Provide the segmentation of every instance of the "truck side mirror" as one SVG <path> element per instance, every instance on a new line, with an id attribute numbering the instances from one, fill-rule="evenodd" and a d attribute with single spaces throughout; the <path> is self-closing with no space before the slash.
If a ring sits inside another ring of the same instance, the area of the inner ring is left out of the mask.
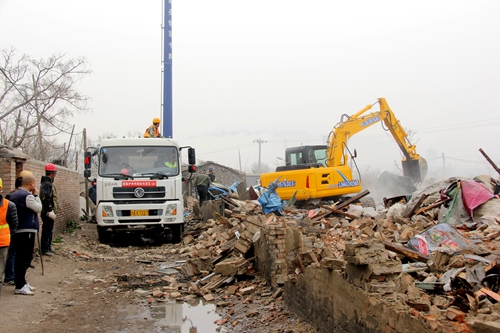
<path id="1" fill-rule="evenodd" d="M 91 152 L 87 151 L 86 150 L 84 157 L 84 168 L 87 169 L 91 169 Z"/>
<path id="2" fill-rule="evenodd" d="M 188 147 L 188 164 L 193 165 L 197 164 L 196 163 L 195 149 L 190 147 L 189 149 Z"/>

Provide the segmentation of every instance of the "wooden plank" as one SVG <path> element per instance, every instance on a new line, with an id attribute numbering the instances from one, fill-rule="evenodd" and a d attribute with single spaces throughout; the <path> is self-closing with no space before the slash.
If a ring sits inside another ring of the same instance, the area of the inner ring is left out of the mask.
<path id="1" fill-rule="evenodd" d="M 228 277 L 219 275 L 219 276 L 214 277 L 210 282 L 201 288 L 199 289 L 199 293 L 202 295 L 206 294 L 215 289 L 221 286 Z"/>
<path id="2" fill-rule="evenodd" d="M 417 251 L 412 250 L 396 244 L 385 241 L 381 243 L 383 243 L 385 247 L 385 248 L 389 250 L 405 256 L 411 259 L 423 262 L 426 262 L 431 259 L 430 257 L 422 254 Z"/>
<path id="3" fill-rule="evenodd" d="M 489 157 L 480 147 L 479 150 L 479 151 L 485 158 L 495 170 L 496 171 L 500 174 L 500 169 L 498 167 Z"/>
<path id="4" fill-rule="evenodd" d="M 450 199 L 447 199 L 443 200 L 439 200 L 432 204 L 428 206 L 421 208 L 414 212 L 414 215 L 417 215 L 421 213 L 439 206 L 449 200 Z"/>
<path id="5" fill-rule="evenodd" d="M 213 214 L 216 218 L 216 220 L 220 222 L 230 228 L 233 228 L 233 226 L 229 221 L 229 220 L 218 213 L 216 212 L 213 213 Z"/>
<path id="6" fill-rule="evenodd" d="M 340 204 L 335 206 L 335 208 L 339 210 L 344 208 L 348 206 L 348 205 L 352 203 L 369 194 L 370 194 L 370 192 L 369 190 L 365 190 L 355 196 L 354 196 Z"/>
<path id="7" fill-rule="evenodd" d="M 320 204 L 319 206 L 328 210 L 329 210 L 325 216 L 330 214 L 333 213 L 337 214 L 353 219 L 357 219 L 358 217 L 354 215 L 350 214 L 349 214 L 338 209 L 331 208 L 330 206 Z M 313 220 L 314 220 L 317 218 L 315 217 Z M 322 217 L 324 217 L 323 215 Z"/>
<path id="8" fill-rule="evenodd" d="M 230 206 L 232 206 L 232 208 L 236 208 L 239 207 L 237 203 L 234 202 L 231 198 L 227 197 L 221 197 L 222 201 L 223 201 Z"/>
<path id="9" fill-rule="evenodd" d="M 403 217 L 408 218 L 410 218 L 415 212 L 422 204 L 424 200 L 428 197 L 428 194 L 424 193 L 419 199 L 413 206 L 413 207 L 403 214 Z"/>
<path id="10" fill-rule="evenodd" d="M 499 294 L 494 292 L 488 288 L 484 287 L 474 293 L 477 296 L 481 294 L 487 295 L 488 296 L 494 299 L 498 302 L 500 302 L 500 296 Z"/>

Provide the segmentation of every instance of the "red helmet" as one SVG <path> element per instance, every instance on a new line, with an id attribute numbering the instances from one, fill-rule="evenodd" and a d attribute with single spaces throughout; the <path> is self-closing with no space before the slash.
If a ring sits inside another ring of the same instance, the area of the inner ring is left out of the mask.
<path id="1" fill-rule="evenodd" d="M 56 166 L 55 165 L 51 163 L 47 163 L 45 166 L 45 171 L 56 172 L 57 170 Z"/>

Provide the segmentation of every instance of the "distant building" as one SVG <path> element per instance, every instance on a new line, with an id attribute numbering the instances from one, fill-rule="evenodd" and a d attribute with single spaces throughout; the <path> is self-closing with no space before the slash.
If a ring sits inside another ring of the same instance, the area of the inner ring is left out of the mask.
<path id="1" fill-rule="evenodd" d="M 214 169 L 214 173 L 216 177 L 216 183 L 218 183 L 226 186 L 230 186 L 236 183 L 244 183 L 247 188 L 247 176 L 244 172 L 210 161 L 206 162 L 203 162 L 197 165 L 197 173 L 202 171 L 208 174 L 209 168 L 212 166 Z M 188 195 L 194 195 L 194 190 L 193 186 L 191 182 L 187 182 L 185 185 L 184 192 Z M 189 179 L 189 175 L 186 165 L 182 171 L 184 179 Z"/>

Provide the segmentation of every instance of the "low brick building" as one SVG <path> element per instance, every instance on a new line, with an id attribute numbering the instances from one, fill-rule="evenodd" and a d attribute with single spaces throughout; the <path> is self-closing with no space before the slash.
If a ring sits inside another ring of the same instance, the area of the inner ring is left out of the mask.
<path id="1" fill-rule="evenodd" d="M 57 166 L 58 172 L 54 182 L 58 192 L 59 210 L 54 227 L 54 235 L 60 234 L 66 231 L 67 222 L 71 220 L 78 220 L 80 208 L 79 189 L 79 182 L 80 176 L 77 171 L 66 168 L 67 167 Z M 32 159 L 27 155 L 18 150 L 0 145 L 0 177 L 3 181 L 3 187 L 2 194 L 4 195 L 15 189 L 15 180 L 23 170 L 28 170 L 33 173 L 37 182 L 37 186 L 40 186 L 40 179 L 45 173 L 44 169 L 46 162 L 44 162 Z"/>
<path id="2" fill-rule="evenodd" d="M 246 174 L 243 172 L 237 170 L 214 162 L 208 161 L 209 162 L 204 162 L 197 165 L 197 172 L 203 172 L 208 174 L 209 168 L 212 167 L 214 168 L 214 173 L 216 177 L 216 182 L 220 184 L 224 185 L 228 187 L 236 183 L 244 183 L 246 188 Z M 185 185 L 184 193 L 193 196 L 195 191 L 191 182 L 186 182 Z M 183 178 L 189 179 L 189 174 L 186 166 L 185 170 L 183 167 Z M 196 173 L 192 178 L 194 180 Z"/>

